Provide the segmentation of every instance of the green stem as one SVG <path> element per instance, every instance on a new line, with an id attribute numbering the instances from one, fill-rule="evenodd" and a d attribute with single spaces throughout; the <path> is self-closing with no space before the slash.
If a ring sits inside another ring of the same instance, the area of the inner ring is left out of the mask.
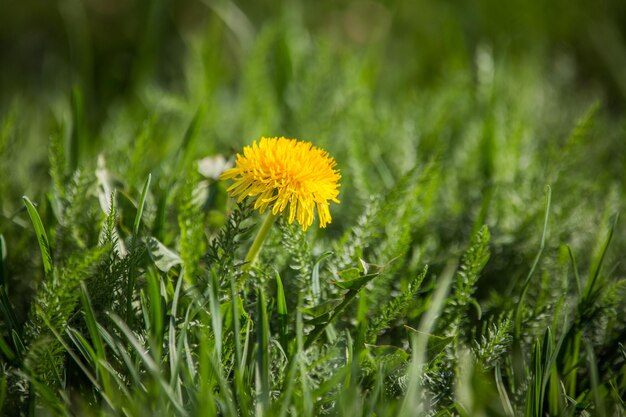
<path id="1" fill-rule="evenodd" d="M 265 219 L 254 240 L 246 256 L 245 261 L 244 270 L 249 270 L 253 265 L 259 252 L 262 247 L 267 236 L 277 216 L 270 211 Z"/>

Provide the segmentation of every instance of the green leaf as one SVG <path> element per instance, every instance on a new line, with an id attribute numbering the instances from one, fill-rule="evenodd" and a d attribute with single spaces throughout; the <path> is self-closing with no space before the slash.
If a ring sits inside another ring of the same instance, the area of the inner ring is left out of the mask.
<path id="1" fill-rule="evenodd" d="M 612 224 L 609 229 L 605 240 L 598 255 L 593 259 L 592 268 L 593 273 L 590 273 L 590 279 L 588 280 L 584 289 L 584 298 L 590 298 L 594 288 L 595 283 L 598 279 L 607 252 L 613 237 L 614 233 L 618 220 L 619 216 L 616 215 Z"/>
<path id="2" fill-rule="evenodd" d="M 314 324 L 321 323 L 320 318 L 323 317 L 329 317 L 332 312 L 337 306 L 341 304 L 342 299 L 331 299 L 326 301 L 315 306 L 306 308 L 302 307 L 299 310 L 304 314 L 313 318 L 304 321 L 308 324 Z"/>
<path id="3" fill-rule="evenodd" d="M 137 338 L 133 332 L 120 317 L 113 313 L 109 313 L 108 316 L 121 332 L 121 333 L 133 349 L 135 355 L 139 358 L 153 378 L 159 384 L 160 388 L 167 397 L 176 411 L 182 415 L 186 414 L 183 407 L 182 402 L 176 395 L 162 374 L 162 369 L 152 356 L 150 351 L 147 351 L 140 341 Z M 128 362 L 128 368 L 133 368 L 132 362 Z M 124 349 L 120 349 L 120 353 L 126 353 Z"/>
<path id="4" fill-rule="evenodd" d="M 35 207 L 28 197 L 23 196 L 23 200 L 36 233 L 38 240 L 43 260 L 44 270 L 46 276 L 51 274 L 53 267 L 50 252 L 50 247 L 47 235 L 40 217 Z"/>
<path id="5" fill-rule="evenodd" d="M 9 327 L 11 329 L 20 329 L 15 311 L 12 305 L 9 300 L 5 285 L 0 285 L 0 313 L 2 314 L 2 318 Z"/>
<path id="6" fill-rule="evenodd" d="M 502 379 L 500 365 L 496 363 L 495 368 L 495 381 L 502 405 L 504 409 L 505 413 L 507 417 L 514 417 L 515 415 L 512 404 L 511 403 L 504 384 Z"/>
<path id="7" fill-rule="evenodd" d="M 284 350 L 288 352 L 288 344 L 289 346 L 287 331 L 287 319 L 288 313 L 286 299 L 283 286 L 282 281 L 278 272 L 276 272 L 276 276 L 277 294 L 276 293 L 277 301 L 276 303 L 278 318 L 280 342 Z"/>
<path id="8" fill-rule="evenodd" d="M 209 300 L 209 309 L 211 320 L 211 326 L 213 335 L 215 339 L 215 355 L 219 361 L 221 360 L 222 354 L 222 345 L 223 325 L 222 318 L 227 311 L 232 310 L 223 304 L 219 305 L 219 278 L 213 269 L 210 274 L 211 279 L 208 290 Z"/>
<path id="9" fill-rule="evenodd" d="M 514 334 L 516 339 L 519 339 L 521 335 L 521 328 L 522 314 L 524 303 L 524 299 L 533 276 L 545 247 L 551 204 L 551 188 L 548 184 L 546 187 L 546 196 L 543 228 L 540 242 L 539 249 L 522 287 L 521 293 L 518 301 L 515 307 L 514 316 L 515 330 Z"/>
<path id="10" fill-rule="evenodd" d="M 94 348 L 90 344 L 84 336 L 74 328 L 69 327 L 65 330 L 67 334 L 81 353 L 84 358 L 93 366 L 97 363 L 97 355 Z"/>
<path id="11" fill-rule="evenodd" d="M 182 261 L 179 255 L 165 246 L 160 241 L 153 237 L 149 237 L 147 240 L 147 244 L 150 256 L 157 268 L 163 272 L 167 273 L 172 268 L 177 265 L 181 265 Z"/>
<path id="12" fill-rule="evenodd" d="M 7 388 L 7 375 L 3 373 L 0 377 L 0 410 L 4 410 L 4 404 L 6 400 Z"/>
<path id="13" fill-rule="evenodd" d="M 283 286 L 281 278 L 278 272 L 276 272 L 277 295 L 277 311 L 279 315 L 288 315 L 286 300 Z"/>
<path id="14" fill-rule="evenodd" d="M 304 320 L 305 324 L 315 325 L 324 324 L 329 322 L 332 316 L 332 311 L 329 311 L 329 312 L 321 314 L 321 315 L 313 317 L 314 318 Z"/>
<path id="15" fill-rule="evenodd" d="M 338 275 L 344 280 L 351 280 L 355 279 L 361 275 L 361 271 L 360 269 L 356 267 L 352 267 L 338 272 Z"/>
<path id="16" fill-rule="evenodd" d="M 163 318 L 164 316 L 163 311 L 165 302 L 161 294 L 159 277 L 152 267 L 146 274 L 147 294 L 149 300 L 150 310 L 150 329 L 153 336 L 159 345 L 162 340 L 163 330 Z"/>
<path id="17" fill-rule="evenodd" d="M 346 279 L 342 281 L 334 281 L 333 283 L 340 288 L 350 290 L 357 290 L 365 285 L 374 278 L 380 274 L 378 273 L 374 273 L 363 275 L 359 275 L 359 270 L 355 268 L 357 273 L 356 276 L 352 270 L 346 275 L 351 279 Z"/>
<path id="18" fill-rule="evenodd" d="M 97 375 L 102 381 L 103 386 L 106 392 L 108 392 L 110 388 L 110 376 L 109 371 L 101 364 L 106 363 L 107 359 L 104 344 L 98 326 L 93 308 L 85 284 L 81 281 L 80 288 L 80 295 L 82 308 L 86 326 L 93 348 Z"/>
<path id="19" fill-rule="evenodd" d="M 5 283 L 4 269 L 4 264 L 6 257 L 7 252 L 6 249 L 6 243 L 3 235 L 1 233 L 0 235 L 0 285 L 4 285 Z"/>
<path id="20" fill-rule="evenodd" d="M 360 289 L 370 280 L 378 274 L 371 274 L 360 277 L 351 281 L 360 281 L 357 283 L 350 283 L 348 284 L 354 288 L 350 288 L 345 294 L 339 305 L 333 307 L 329 317 L 323 317 L 323 321 L 319 319 L 322 317 L 317 317 L 315 321 L 322 321 L 315 324 L 315 327 L 308 335 L 304 345 L 305 350 L 309 348 L 327 327 L 346 307 L 359 293 Z"/>
<path id="21" fill-rule="evenodd" d="M 26 351 L 26 349 L 18 333 L 14 330 L 12 330 L 11 335 L 13 340 L 13 344 L 15 347 L 16 353 L 19 359 L 23 356 Z"/>
<path id="22" fill-rule="evenodd" d="M 236 319 L 239 324 L 243 321 L 248 320 L 249 316 L 244 307 L 243 301 L 241 297 L 237 295 L 235 298 L 235 302 L 234 306 L 231 300 L 224 302 L 220 305 L 220 316 L 223 317 L 224 326 L 226 326 L 225 330 L 228 329 L 232 329 L 234 324 L 233 319 L 233 306 L 238 316 Z"/>
<path id="23" fill-rule="evenodd" d="M 94 346 L 95 351 L 99 358 L 105 359 L 104 345 L 100 336 L 92 305 L 86 289 L 85 284 L 81 281 L 80 287 L 81 305 L 82 303 L 83 313 L 88 332 Z"/>
<path id="24" fill-rule="evenodd" d="M 149 174 L 141 193 L 140 199 L 138 203 L 136 216 L 134 222 L 134 228 L 133 226 L 134 235 L 137 236 L 139 231 L 139 228 L 144 208 L 148 190 L 150 185 L 151 179 L 151 174 Z"/>
<path id="25" fill-rule="evenodd" d="M 327 258 L 334 254 L 330 251 L 327 251 L 320 255 L 314 264 L 311 275 L 311 290 L 313 297 L 314 301 L 318 301 L 321 294 L 320 275 L 319 271 L 322 262 Z"/>
<path id="26" fill-rule="evenodd" d="M 384 373 L 388 374 L 403 365 L 410 357 L 409 353 L 398 347 L 390 345 L 376 345 L 364 344 L 375 365 L 382 367 Z"/>
<path id="27" fill-rule="evenodd" d="M 270 333 L 265 298 L 263 291 L 259 288 L 257 291 L 257 326 L 256 330 L 257 336 L 256 375 L 256 390 L 259 400 L 257 404 L 257 415 L 264 415 L 263 411 L 268 409 L 269 403 L 270 384 L 269 375 L 269 337 Z"/>
<path id="28" fill-rule="evenodd" d="M 451 336 L 445 337 L 432 334 L 426 334 L 410 327 L 406 326 L 409 332 L 414 333 L 418 335 L 426 336 L 428 339 L 426 352 L 427 358 L 431 359 L 434 358 L 444 351 L 444 350 L 455 338 L 455 336 Z"/>
<path id="29" fill-rule="evenodd" d="M 16 355 L 15 354 L 11 349 L 7 342 L 5 341 L 4 337 L 0 335 L 0 350 L 6 359 L 10 361 L 14 359 Z"/>

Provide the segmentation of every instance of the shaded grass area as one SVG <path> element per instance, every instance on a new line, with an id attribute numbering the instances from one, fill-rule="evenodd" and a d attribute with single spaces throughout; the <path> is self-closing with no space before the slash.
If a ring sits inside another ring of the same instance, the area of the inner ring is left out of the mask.
<path id="1" fill-rule="evenodd" d="M 0 129 L 0 353 L 0 406 L 5 415 L 371 415 L 384 416 L 457 415 L 466 416 L 623 415 L 626 388 L 624 274 L 625 233 L 619 215 L 624 205 L 624 122 L 615 85 L 621 75 L 613 72 L 598 85 L 583 83 L 588 55 L 581 51 L 553 50 L 556 34 L 546 33 L 526 52 L 507 46 L 497 26 L 459 27 L 465 8 L 425 4 L 414 10 L 400 4 L 364 3 L 382 33 L 358 32 L 359 24 L 368 29 L 369 12 L 354 24 L 338 25 L 350 38 L 345 43 L 302 5 L 281 8 L 280 16 L 266 21 L 262 11 L 225 2 L 212 2 L 205 26 L 174 41 L 184 46 L 174 82 L 153 77 L 159 28 L 159 2 L 153 3 L 130 89 L 105 97 L 97 94 L 101 80 L 69 76 L 33 95 L 29 88 L 4 98 Z M 279 220 L 250 274 L 241 265 L 261 218 L 248 204 L 236 205 L 227 198 L 226 185 L 198 171 L 198 159 L 219 154 L 229 158 L 259 136 L 283 135 L 311 141 L 334 155 L 342 174 L 341 204 L 331 206 L 333 221 L 327 229 L 302 230 Z M 402 23 L 429 6 L 443 23 L 446 50 L 436 42 L 418 45 Z M 619 52 L 618 12 L 602 28 Z M 360 16 L 350 4 L 328 15 L 328 22 Z M 562 36 L 585 50 L 579 32 L 564 25 Z M 544 27 L 533 10 L 525 28 Z M 367 48 L 359 44 L 359 36 L 370 36 Z"/>

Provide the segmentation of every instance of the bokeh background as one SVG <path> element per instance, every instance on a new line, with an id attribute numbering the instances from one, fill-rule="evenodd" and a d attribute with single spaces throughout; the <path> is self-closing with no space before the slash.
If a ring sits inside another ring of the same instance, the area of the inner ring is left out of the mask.
<path id="1" fill-rule="evenodd" d="M 579 0 L 449 1 L 365 1 L 91 0 L 35 1 L 4 0 L 0 5 L 0 113 L 3 124 L 3 214 L 8 218 L 22 207 L 20 195 L 42 193 L 51 182 L 49 152 L 53 135 L 67 148 L 67 173 L 80 166 L 94 170 L 100 152 L 115 162 L 115 173 L 130 190 L 141 185 L 148 173 L 175 175 L 171 162 L 185 143 L 185 132 L 195 128 L 189 159 L 220 153 L 228 157 L 261 135 L 281 135 L 309 140 L 332 151 L 346 175 L 342 196 L 352 203 L 337 208 L 339 219 L 357 216 L 370 196 L 384 193 L 407 169 L 436 157 L 458 174 L 451 176 L 454 187 L 473 208 L 464 213 L 462 204 L 451 208 L 463 217 L 450 233 L 474 223 L 486 190 L 494 184 L 514 185 L 517 193 L 522 182 L 531 183 L 538 201 L 550 170 L 558 171 L 558 157 L 578 121 L 598 106 L 602 125 L 580 153 L 581 177 L 598 181 L 590 188 L 599 192 L 598 184 L 623 184 L 626 175 L 622 116 L 626 98 L 626 2 L 618 0 L 586 1 Z M 524 176 L 524 164 L 531 160 L 538 173 Z M 560 189 L 571 195 L 571 184 Z M 332 228 L 346 229 L 340 222 Z"/>
<path id="2" fill-rule="evenodd" d="M 306 40 L 317 43 L 322 42 L 333 51 L 375 56 L 376 64 L 369 76 L 376 89 L 401 95 L 438 83 L 475 68 L 477 52 L 486 48 L 523 66 L 527 60 L 537 60 L 575 78 L 577 88 L 597 87 L 612 106 L 623 106 L 626 90 L 626 45 L 626 4 L 620 0 L 568 1 L 516 0 L 504 3 L 495 0 L 463 1 L 302 1 L 150 0 L 65 0 L 61 1 L 5 0 L 0 6 L 0 103 L 5 111 L 17 93 L 40 101 L 56 91 L 65 92 L 78 84 L 83 90 L 89 123 L 97 127 L 105 117 L 107 107 L 118 98 L 134 94 L 147 83 L 156 83 L 171 91 L 185 92 L 185 65 L 198 39 L 208 39 L 204 59 L 211 60 L 210 76 L 215 82 L 201 91 L 210 102 L 218 89 L 236 89 L 241 85 L 246 55 L 263 34 L 273 29 L 281 32 L 273 56 L 266 57 L 279 89 L 289 83 L 294 74 L 289 50 L 280 50 L 281 39 L 306 34 Z"/>
<path id="3" fill-rule="evenodd" d="M 438 220 L 430 220 L 431 247 L 465 241 L 483 222 L 490 226 L 502 245 L 502 268 L 531 261 L 542 216 L 544 188 L 549 182 L 562 209 L 563 239 L 574 233 L 580 249 L 587 248 L 610 207 L 621 205 L 621 191 L 626 178 L 626 146 L 623 117 L 626 91 L 626 2 L 615 0 L 594 1 L 570 0 L 347 1 L 109 0 L 64 1 L 5 0 L 0 3 L 0 179 L 0 203 L 6 232 L 24 230 L 14 224 L 23 214 L 22 194 L 43 200 L 53 181 L 68 182 L 75 168 L 94 173 L 101 153 L 124 194 L 138 193 L 149 172 L 157 179 L 157 192 L 166 190 L 179 175 L 181 148 L 188 162 L 219 153 L 229 157 L 259 137 L 281 135 L 308 140 L 331 151 L 343 173 L 341 205 L 334 206 L 330 236 L 338 237 L 353 224 L 371 198 L 386 194 L 407 171 L 437 159 L 444 175 L 438 189 Z M 51 172 L 55 146 L 66 150 L 57 179 Z M 520 255 L 520 239 L 528 239 L 528 254 Z M 175 246 L 175 238 L 160 237 Z M 497 259 L 491 265 L 499 272 Z"/>

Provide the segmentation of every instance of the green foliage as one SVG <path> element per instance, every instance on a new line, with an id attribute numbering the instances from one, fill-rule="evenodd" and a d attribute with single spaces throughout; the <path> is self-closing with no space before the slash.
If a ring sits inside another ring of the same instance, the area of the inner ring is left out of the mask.
<path id="1" fill-rule="evenodd" d="M 427 274 L 428 269 L 426 266 L 423 271 L 417 275 L 409 283 L 407 289 L 398 296 L 392 298 L 384 305 L 380 314 L 371 320 L 367 338 L 368 343 L 375 343 L 377 337 L 380 332 L 390 327 L 392 321 L 396 320 L 402 313 L 406 314 L 407 310 L 415 301 L 416 296 Z"/>
<path id="2" fill-rule="evenodd" d="M 319 294 L 314 294 L 314 286 L 312 281 L 313 273 L 313 259 L 310 247 L 307 240 L 307 236 L 297 224 L 288 224 L 283 218 L 278 222 L 278 226 L 281 233 L 280 240 L 280 244 L 289 255 L 289 263 L 290 269 L 294 270 L 295 274 L 293 278 L 295 282 L 290 285 L 295 291 L 300 290 L 304 291 L 304 297 L 305 305 L 313 305 L 314 302 L 319 301 Z"/>
<path id="3" fill-rule="evenodd" d="M 493 324 L 485 325 L 486 329 L 481 336 L 480 339 L 476 339 L 473 346 L 476 357 L 480 364 L 485 369 L 491 369 L 498 365 L 504 359 L 506 354 L 511 349 L 512 336 L 511 331 L 512 324 L 510 316 L 505 316 L 495 320 Z"/>
<path id="4" fill-rule="evenodd" d="M 113 74 L 109 85 L 91 71 L 90 45 L 102 40 L 78 37 L 91 15 L 63 6 L 67 29 L 81 65 L 75 80 L 48 85 L 35 97 L 26 90 L 0 106 L 0 414 L 14 416 L 406 416 L 543 416 L 624 415 L 626 391 L 626 295 L 625 232 L 617 216 L 624 209 L 625 156 L 623 108 L 603 96 L 601 87 L 579 83 L 586 76 L 566 50 L 557 53 L 536 39 L 533 48 L 502 47 L 496 26 L 485 38 L 471 35 L 479 25 L 462 6 L 422 2 L 419 16 L 404 3 L 349 2 L 325 16 L 303 2 L 284 2 L 271 20 L 260 7 L 218 0 L 197 5 L 206 12 L 169 13 L 168 2 L 151 3 L 127 87 L 115 98 L 103 94 L 122 82 Z M 219 174 L 242 147 L 261 135 L 298 137 L 329 150 L 342 174 L 340 204 L 331 204 L 332 224 L 304 231 L 279 216 L 254 266 L 243 263 L 262 218 L 248 201 L 233 203 Z M 161 38 L 178 15 L 203 22 L 201 30 L 177 32 L 176 39 Z M 184 57 L 161 68 L 155 50 L 162 40 Z M 565 23 L 550 37 L 572 40 L 572 29 Z M 209 173 L 198 169 L 198 160 L 215 157 Z M 601 40 L 616 40 L 609 32 L 585 28 Z M 540 7 L 518 19 L 538 19 Z M 526 22 L 524 39 L 536 26 Z M 546 34 L 551 24 L 536 24 Z M 436 26 L 442 32 L 421 36 Z M 569 14 L 565 22 L 581 23 Z M 624 82 L 618 70 L 614 82 Z"/>
<path id="5" fill-rule="evenodd" d="M 480 306 L 473 296 L 476 290 L 479 277 L 489 258 L 490 254 L 488 245 L 490 238 L 488 227 L 484 226 L 472 237 L 467 250 L 463 253 L 453 286 L 452 295 L 445 309 L 439 325 L 442 333 L 465 336 L 468 328 L 470 314 L 469 307 L 474 305 L 479 319 L 481 315 Z"/>
<path id="6" fill-rule="evenodd" d="M 244 202 L 236 207 L 226 221 L 224 226 L 211 241 L 208 245 L 207 250 L 207 262 L 216 268 L 221 282 L 229 282 L 228 277 L 239 274 L 239 265 L 236 253 L 245 238 L 250 236 L 254 228 L 254 225 L 246 225 L 244 222 L 249 219 L 252 214 L 252 207 Z"/>

